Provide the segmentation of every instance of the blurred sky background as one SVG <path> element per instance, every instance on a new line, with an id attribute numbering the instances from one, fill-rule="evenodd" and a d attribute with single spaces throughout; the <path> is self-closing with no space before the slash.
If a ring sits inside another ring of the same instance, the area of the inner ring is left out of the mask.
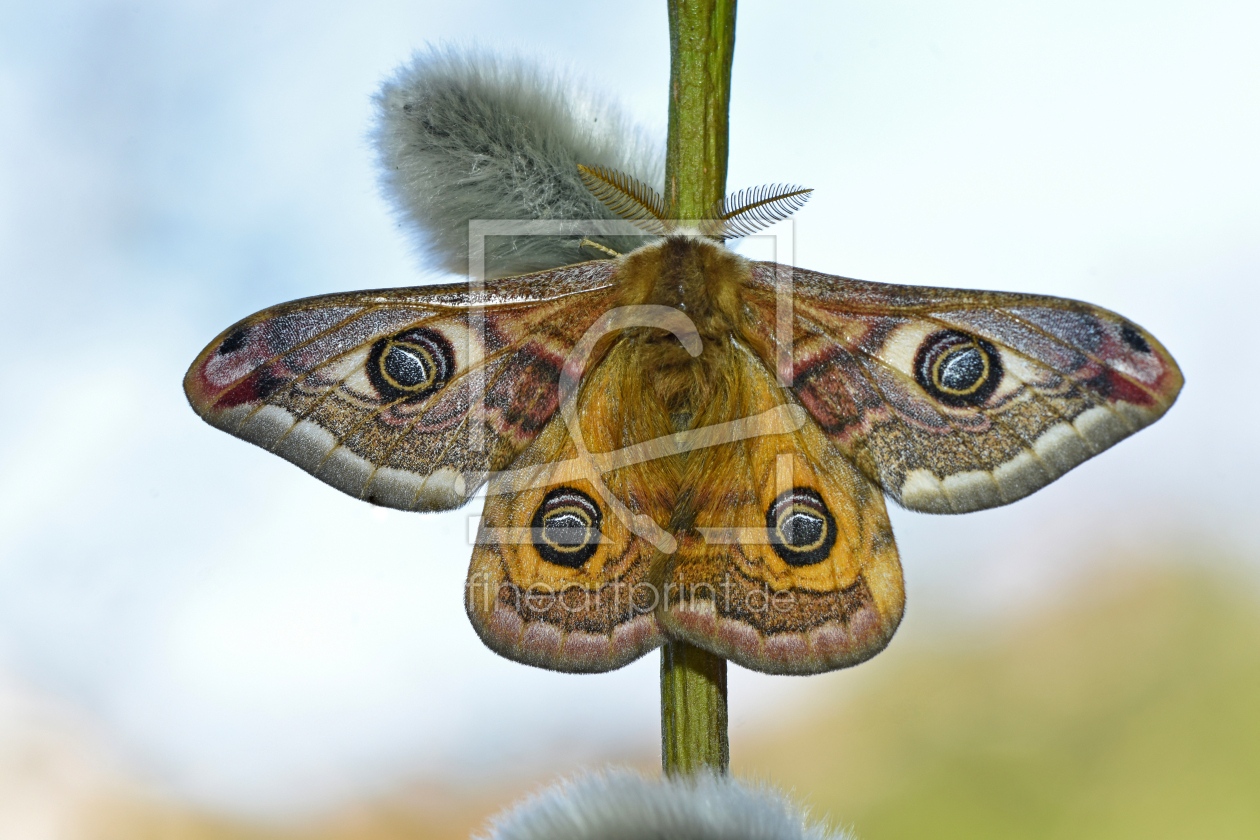
<path id="1" fill-rule="evenodd" d="M 328 292 L 450 281 L 422 267 L 378 191 L 370 142 L 373 92 L 417 47 L 477 43 L 571 67 L 664 137 L 669 44 L 663 4 L 457 2 L 9 2 L 0 6 L 0 349 L 12 375 L 0 417 L 0 671 L 83 717 L 135 775 L 178 798 L 249 813 L 300 813 L 384 789 L 408 777 L 477 778 L 654 745 L 658 735 L 656 654 L 610 675 L 570 677 L 510 663 L 482 648 L 461 610 L 469 511 L 424 516 L 377 509 L 335 491 L 282 460 L 204 425 L 185 403 L 180 378 L 200 348 L 234 320 L 283 300 Z M 1098 558 L 1175 555 L 1206 575 L 1227 557 L 1259 574 L 1256 316 L 1260 302 L 1260 5 L 1243 2 L 745 2 L 739 10 L 731 115 L 729 188 L 790 181 L 817 190 L 795 219 L 796 263 L 810 269 L 876 281 L 1032 292 L 1081 298 L 1120 312 L 1151 330 L 1179 360 L 1188 384 L 1167 418 L 1017 505 L 959 518 L 892 512 L 906 574 L 908 617 L 882 660 L 952 627 L 1003 620 L 1050 599 L 1070 600 L 1092 583 Z M 736 734 L 772 719 L 809 691 L 838 690 L 858 671 L 805 680 L 731 669 L 731 712 Z"/>

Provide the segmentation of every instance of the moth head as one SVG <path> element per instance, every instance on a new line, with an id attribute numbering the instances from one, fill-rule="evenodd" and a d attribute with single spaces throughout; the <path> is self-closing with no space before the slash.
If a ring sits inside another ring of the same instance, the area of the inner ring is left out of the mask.
<path id="1" fill-rule="evenodd" d="M 787 218 L 807 201 L 812 189 L 789 185 L 767 185 L 733 193 L 717 202 L 698 221 L 698 232 L 703 236 L 720 240 L 742 238 Z M 614 213 L 631 222 L 647 233 L 661 236 L 679 232 L 676 215 L 655 190 L 632 177 L 601 166 L 591 167 L 579 165 L 579 174 L 587 188 Z"/>

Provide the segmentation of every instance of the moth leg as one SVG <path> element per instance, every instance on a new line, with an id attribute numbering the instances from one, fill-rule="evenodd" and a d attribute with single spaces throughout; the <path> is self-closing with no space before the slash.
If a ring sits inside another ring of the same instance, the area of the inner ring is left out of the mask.
<path id="1" fill-rule="evenodd" d="M 579 247 L 588 246 L 596 249 L 614 258 L 620 258 L 622 254 L 597 242 L 584 238 L 579 243 Z"/>

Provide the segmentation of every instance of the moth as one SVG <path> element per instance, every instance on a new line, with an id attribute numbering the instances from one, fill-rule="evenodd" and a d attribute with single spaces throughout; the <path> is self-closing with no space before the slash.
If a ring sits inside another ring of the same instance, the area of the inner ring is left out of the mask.
<path id="1" fill-rule="evenodd" d="M 1163 415 L 1183 382 L 1173 358 L 1146 330 L 1115 314 L 1085 303 L 1044 296 L 883 285 L 745 259 L 722 244 L 796 210 L 807 191 L 786 188 L 737 193 L 689 229 L 678 226 L 651 183 L 661 183 L 660 156 L 615 112 L 531 66 L 490 56 L 438 50 L 419 57 L 381 90 L 377 141 L 386 191 L 450 271 L 468 265 L 469 219 L 631 219 L 643 237 L 488 237 L 485 252 L 504 276 L 482 282 L 326 295 L 274 306 L 230 326 L 197 356 L 183 382 L 189 402 L 207 422 L 275 453 L 350 495 L 377 505 L 418 512 L 460 507 L 484 486 L 486 496 L 465 592 L 467 614 L 483 642 L 505 657 L 546 668 L 590 672 L 618 668 L 671 639 L 682 639 L 757 671 L 803 675 L 856 664 L 885 647 L 905 606 L 902 575 L 883 497 L 915 511 L 961 513 L 1014 502 Z"/>
<path id="2" fill-rule="evenodd" d="M 852 665 L 883 649 L 901 620 L 905 591 L 883 496 L 917 512 L 962 513 L 1014 502 L 1163 415 L 1183 381 L 1170 354 L 1142 327 L 1096 306 L 1052 297 L 876 284 L 742 258 L 719 241 L 778 215 L 803 191 L 758 192 L 731 212 L 715 211 L 706 231 L 672 229 L 658 196 L 635 180 L 598 168 L 583 171 L 598 193 L 661 237 L 629 253 L 488 282 L 320 296 L 269 308 L 230 327 L 199 354 L 183 383 L 193 408 L 210 423 L 286 458 L 322 480 L 371 504 L 421 512 L 458 507 L 489 483 L 467 586 L 467 613 L 484 643 L 508 658 L 566 672 L 617 669 L 671 639 L 682 639 L 760 672 L 806 674 Z"/>

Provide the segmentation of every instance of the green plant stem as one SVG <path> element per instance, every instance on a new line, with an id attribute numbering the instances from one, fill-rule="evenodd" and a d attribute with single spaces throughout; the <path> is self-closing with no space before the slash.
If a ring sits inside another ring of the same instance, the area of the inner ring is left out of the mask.
<path id="1" fill-rule="evenodd" d="M 668 0 L 671 53 L 670 100 L 665 179 L 666 199 L 677 219 L 697 220 L 724 195 L 727 169 L 730 81 L 735 36 L 736 0 Z"/>
<path id="2" fill-rule="evenodd" d="M 729 765 L 727 698 L 727 663 L 723 658 L 681 641 L 670 641 L 662 649 L 661 675 L 662 731 L 662 766 L 666 774 L 692 774 L 703 770 L 725 774 Z"/>
<path id="3" fill-rule="evenodd" d="M 665 179 L 666 200 L 675 219 L 698 220 L 724 195 L 727 165 L 730 76 L 734 45 L 736 0 L 668 0 L 671 52 L 670 106 Z M 725 774 L 729 765 L 726 660 L 679 640 L 663 646 L 661 671 L 662 763 L 665 774 L 690 774 L 705 770 Z"/>

